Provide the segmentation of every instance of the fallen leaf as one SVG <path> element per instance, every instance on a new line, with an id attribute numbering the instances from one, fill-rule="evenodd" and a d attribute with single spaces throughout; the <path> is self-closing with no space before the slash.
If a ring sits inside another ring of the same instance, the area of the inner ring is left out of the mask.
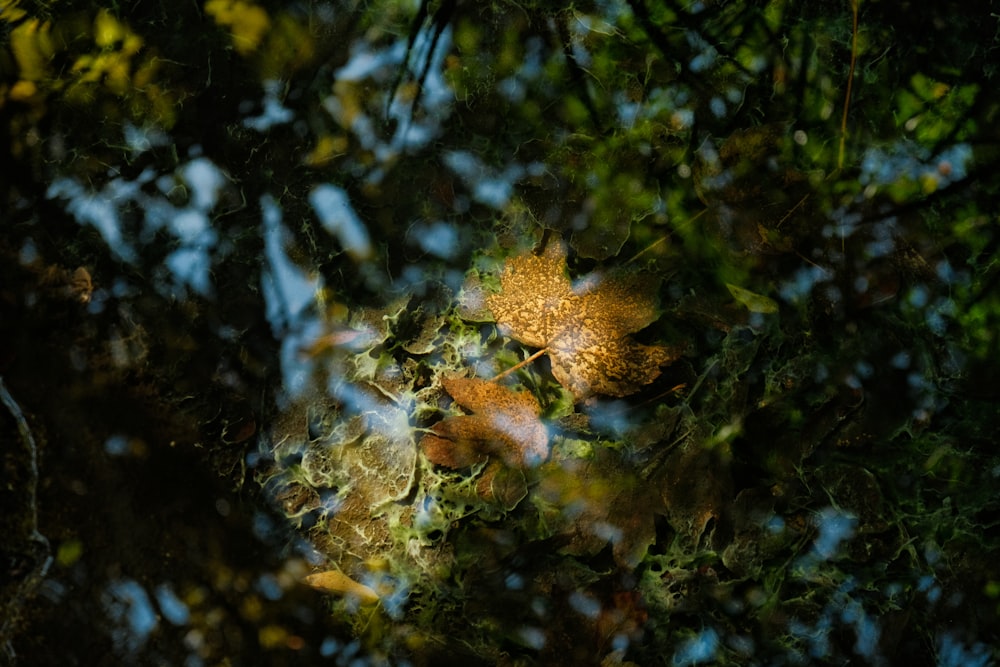
<path id="1" fill-rule="evenodd" d="M 457 404 L 474 414 L 450 417 L 439 422 L 421 440 L 420 445 L 428 459 L 437 464 L 452 468 L 468 467 L 494 456 L 509 467 L 520 468 L 536 464 L 548 457 L 548 434 L 540 418 L 541 408 L 536 399 L 526 391 L 516 392 L 502 385 L 476 378 L 442 378 L 442 385 Z"/>
<path id="2" fill-rule="evenodd" d="M 379 600 L 379 596 L 373 589 L 352 579 L 338 570 L 330 570 L 309 575 L 304 578 L 305 583 L 313 588 L 323 592 L 356 597 L 361 604 L 376 604 Z"/>
<path id="3" fill-rule="evenodd" d="M 579 400 L 594 394 L 625 396 L 654 380 L 660 373 L 660 366 L 673 361 L 678 355 L 674 348 L 642 345 L 628 335 L 647 326 L 657 318 L 655 284 L 636 274 L 592 274 L 574 286 L 567 275 L 565 246 L 560 242 L 550 242 L 541 255 L 526 253 L 508 259 L 500 276 L 501 292 L 487 296 L 487 304 L 502 332 L 528 346 L 547 348 L 554 377 Z"/>

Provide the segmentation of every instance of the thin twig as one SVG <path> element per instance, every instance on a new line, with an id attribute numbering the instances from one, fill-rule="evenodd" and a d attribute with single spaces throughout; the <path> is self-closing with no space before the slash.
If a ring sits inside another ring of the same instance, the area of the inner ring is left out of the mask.
<path id="1" fill-rule="evenodd" d="M 491 379 L 490 382 L 494 382 L 508 375 L 525 366 L 544 354 L 548 352 L 549 348 L 547 347 L 541 349 L 517 364 L 505 370 Z"/>
<path id="2" fill-rule="evenodd" d="M 841 136 L 838 157 L 838 170 L 843 168 L 845 153 L 848 111 L 851 98 L 853 81 L 856 65 L 858 42 L 858 25 L 859 5 L 861 0 L 850 0 L 853 17 L 851 52 L 851 57 L 841 124 Z"/>
<path id="3" fill-rule="evenodd" d="M 640 251 L 624 263 L 626 265 L 630 264 L 636 261 L 640 256 L 654 248 L 660 244 L 669 240 L 669 236 L 665 235 L 659 239 Z M 678 231 L 686 226 L 694 223 L 699 218 L 709 210 L 705 208 L 689 218 L 675 228 L 675 231 Z"/>

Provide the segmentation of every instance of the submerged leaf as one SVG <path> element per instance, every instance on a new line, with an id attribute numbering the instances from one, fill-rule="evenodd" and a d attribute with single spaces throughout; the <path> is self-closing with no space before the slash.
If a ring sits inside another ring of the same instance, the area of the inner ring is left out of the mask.
<path id="1" fill-rule="evenodd" d="M 304 580 L 307 585 L 322 592 L 355 597 L 363 604 L 376 604 L 379 600 L 379 596 L 374 590 L 367 586 L 358 582 L 337 570 L 324 571 L 306 576 Z"/>
<path id="2" fill-rule="evenodd" d="M 460 468 L 473 465 L 490 457 L 496 457 L 509 467 L 519 468 L 538 463 L 548 457 L 548 434 L 539 417 L 542 408 L 529 392 L 516 392 L 506 387 L 477 378 L 444 378 L 441 383 L 458 405 L 474 413 L 448 418 L 438 423 L 422 438 L 420 445 L 428 459 L 437 464 L 452 468 Z"/>
<path id="3" fill-rule="evenodd" d="M 501 292 L 488 296 L 487 304 L 502 331 L 525 345 L 548 349 L 554 377 L 579 400 L 594 394 L 629 395 L 660 375 L 660 367 L 678 357 L 676 350 L 667 347 L 641 345 L 628 336 L 656 320 L 655 285 L 635 274 L 592 275 L 574 286 L 566 273 L 566 249 L 561 242 L 549 243 L 541 255 L 527 253 L 508 259 L 500 276 Z"/>

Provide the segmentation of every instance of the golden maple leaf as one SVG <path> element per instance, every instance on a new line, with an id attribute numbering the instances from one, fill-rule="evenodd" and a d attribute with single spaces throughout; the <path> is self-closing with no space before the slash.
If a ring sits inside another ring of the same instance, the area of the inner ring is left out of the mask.
<path id="1" fill-rule="evenodd" d="M 500 276 L 501 292 L 487 296 L 486 303 L 503 333 L 530 347 L 547 348 L 554 377 L 580 401 L 594 394 L 625 396 L 654 380 L 660 373 L 660 366 L 676 359 L 678 354 L 674 348 L 642 345 L 628 335 L 647 326 L 657 318 L 655 287 L 637 274 L 591 274 L 573 285 L 568 276 L 565 245 L 557 241 L 548 243 L 540 256 L 529 252 L 507 259 Z"/>

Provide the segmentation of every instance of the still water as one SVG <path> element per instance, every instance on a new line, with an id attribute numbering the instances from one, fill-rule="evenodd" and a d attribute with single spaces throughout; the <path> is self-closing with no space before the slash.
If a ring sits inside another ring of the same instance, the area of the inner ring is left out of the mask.
<path id="1" fill-rule="evenodd" d="M 987 2 L 905 11 L 879 3 L 586 2 L 558 8 L 539 3 L 379 2 L 257 3 L 237 0 L 111 8 L 80 2 L 52 5 L 0 1 L 0 115 L 4 119 L 0 254 L 0 389 L 4 462 L 3 656 L 9 664 L 660 665 L 994 665 L 1000 651 L 1000 458 L 996 453 L 998 332 L 997 98 L 991 88 L 996 21 Z"/>

